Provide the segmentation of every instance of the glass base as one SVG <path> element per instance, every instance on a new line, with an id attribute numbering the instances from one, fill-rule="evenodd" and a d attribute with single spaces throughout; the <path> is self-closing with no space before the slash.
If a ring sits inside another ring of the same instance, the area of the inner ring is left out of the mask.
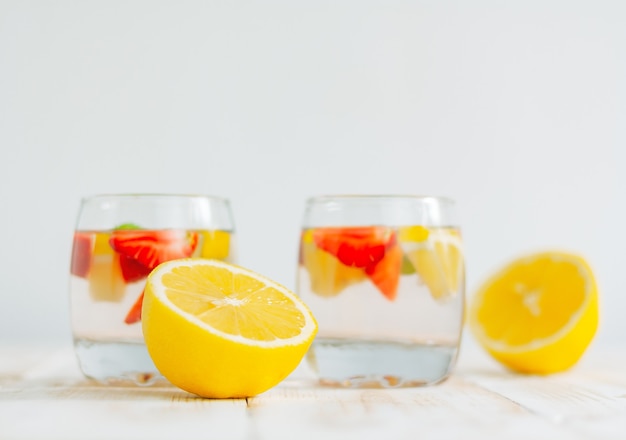
<path id="1" fill-rule="evenodd" d="M 98 341 L 83 339 L 75 339 L 74 346 L 81 370 L 86 377 L 107 384 L 132 384 L 142 386 L 149 386 L 157 384 L 170 384 L 167 380 L 160 374 L 154 365 L 143 342 L 124 342 Z"/>
<path id="2" fill-rule="evenodd" d="M 317 338 L 307 354 L 307 360 L 312 369 L 317 373 L 320 383 L 328 386 L 362 388 L 390 388 L 411 387 L 431 385 L 440 382 L 448 377 L 455 363 L 458 350 L 456 346 L 356 340 L 328 338 Z"/>

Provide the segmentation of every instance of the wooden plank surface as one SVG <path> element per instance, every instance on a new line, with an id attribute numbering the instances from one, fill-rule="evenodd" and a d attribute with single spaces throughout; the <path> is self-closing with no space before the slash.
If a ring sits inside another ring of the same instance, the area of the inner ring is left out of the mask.
<path id="1" fill-rule="evenodd" d="M 147 387 L 104 386 L 84 379 L 80 373 L 70 347 L 11 347 L 0 347 L 0 439 L 169 439 L 185 437 L 208 439 L 381 439 L 409 439 L 422 438 L 445 439 L 551 439 L 626 439 L 626 357 L 621 350 L 598 352 L 570 372 L 549 377 L 521 376 L 507 372 L 483 356 L 469 356 L 460 360 L 456 373 L 446 382 L 433 387 L 401 389 L 337 389 L 318 386 L 306 371 L 299 371 L 279 386 L 257 397 L 246 399 L 213 400 L 199 398 L 171 386 Z"/>

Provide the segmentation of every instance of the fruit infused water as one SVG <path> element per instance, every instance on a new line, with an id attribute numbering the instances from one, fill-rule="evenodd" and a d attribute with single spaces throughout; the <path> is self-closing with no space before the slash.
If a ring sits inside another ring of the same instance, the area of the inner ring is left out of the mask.
<path id="1" fill-rule="evenodd" d="M 382 225 L 305 227 L 301 233 L 297 291 L 310 308 L 318 321 L 319 332 L 307 356 L 308 362 L 323 384 L 356 387 L 394 387 L 417 386 L 437 383 L 449 375 L 455 363 L 461 335 L 464 309 L 464 266 L 460 229 L 456 227 L 413 224 L 398 226 Z"/>
<path id="2" fill-rule="evenodd" d="M 197 196 L 138 195 L 115 195 L 111 196 L 97 196 L 84 200 L 74 235 L 70 268 L 70 298 L 72 329 L 75 349 L 81 369 L 86 376 L 104 382 L 125 381 L 146 386 L 162 379 L 149 356 L 144 341 L 142 330 L 142 308 L 144 289 L 148 275 L 160 264 L 175 259 L 198 257 L 234 262 L 235 256 L 232 224 L 225 200 Z M 225 221 L 215 222 L 215 213 L 220 206 L 226 210 Z M 220 223 L 231 228 L 205 228 L 197 226 Z"/>
<path id="3" fill-rule="evenodd" d="M 111 231 L 75 231 L 71 265 L 70 297 L 73 314 L 72 324 L 76 348 L 80 351 L 94 353 L 94 362 L 81 363 L 87 375 L 98 378 L 100 366 L 97 353 L 109 350 L 127 352 L 129 356 L 136 358 L 144 368 L 120 373 L 138 381 L 150 381 L 155 373 L 143 343 L 141 320 L 141 309 L 146 278 L 152 270 L 165 261 L 189 257 L 199 257 L 229 260 L 232 236 L 231 232 L 203 230 L 195 231 L 170 229 L 153 230 L 130 229 L 124 227 Z"/>

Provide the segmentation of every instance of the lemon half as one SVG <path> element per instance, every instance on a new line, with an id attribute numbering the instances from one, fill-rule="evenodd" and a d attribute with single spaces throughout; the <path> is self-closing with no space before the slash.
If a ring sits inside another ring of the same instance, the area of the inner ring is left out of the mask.
<path id="1" fill-rule="evenodd" d="M 308 349 L 317 331 L 317 324 L 311 312 L 299 297 L 281 285 L 249 270 L 217 260 L 192 258 L 169 261 L 158 266 L 148 277 L 142 311 L 142 322 L 145 341 L 150 355 L 157 368 L 170 382 L 184 390 L 204 397 L 217 398 L 249 397 L 263 392 L 276 385 L 295 369 Z"/>
<path id="2" fill-rule="evenodd" d="M 582 257 L 566 252 L 549 251 L 530 255 L 514 260 L 495 274 L 479 289 L 472 302 L 469 314 L 470 327 L 478 341 L 493 357 L 512 370 L 525 373 L 546 374 L 567 370 L 580 359 L 595 335 L 598 324 L 598 290 L 592 270 Z"/>

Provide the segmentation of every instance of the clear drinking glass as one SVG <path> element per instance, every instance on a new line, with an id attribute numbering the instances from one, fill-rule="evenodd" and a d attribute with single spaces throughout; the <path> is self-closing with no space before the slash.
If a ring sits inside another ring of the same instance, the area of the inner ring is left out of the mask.
<path id="1" fill-rule="evenodd" d="M 446 378 L 455 364 L 462 332 L 464 311 L 464 261 L 460 230 L 454 211 L 454 201 L 445 198 L 412 196 L 323 196 L 307 200 L 301 235 L 297 291 L 313 312 L 318 322 L 319 332 L 306 358 L 322 384 L 352 387 L 402 387 L 434 384 Z"/>
<path id="2" fill-rule="evenodd" d="M 146 277 L 158 264 L 168 260 L 189 257 L 213 258 L 233 262 L 235 258 L 234 224 L 229 202 L 223 198 L 195 195 L 122 194 L 118 195 L 99 195 L 82 199 L 74 235 L 70 269 L 70 295 L 72 330 L 75 350 L 81 369 L 86 376 L 103 382 L 126 381 L 138 384 L 150 384 L 162 379 L 149 357 L 143 339 L 141 321 L 141 307 Z"/>

